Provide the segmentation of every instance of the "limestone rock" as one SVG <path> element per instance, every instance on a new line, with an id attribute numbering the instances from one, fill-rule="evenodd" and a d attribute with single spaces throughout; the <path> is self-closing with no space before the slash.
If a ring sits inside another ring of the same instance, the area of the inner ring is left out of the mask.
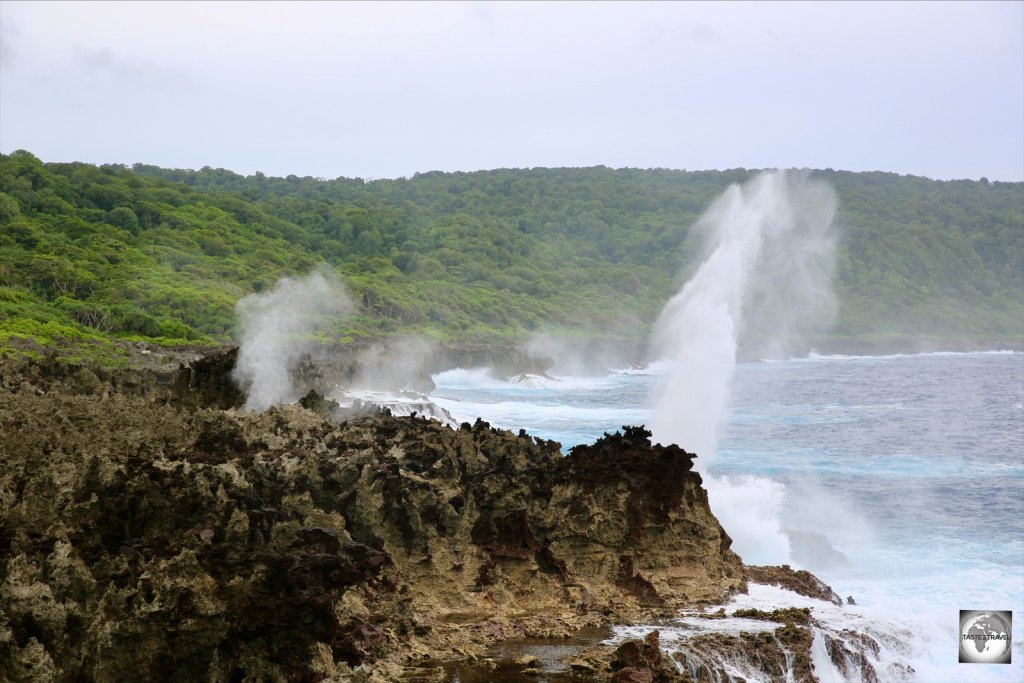
<path id="1" fill-rule="evenodd" d="M 721 600 L 744 585 L 743 567 L 710 509 L 690 454 L 675 447 L 653 446 L 643 428 L 628 428 L 563 457 L 559 444 L 492 428 L 481 420 L 454 430 L 435 422 L 376 413 L 338 423 L 317 399 L 256 414 L 238 412 L 239 397 L 227 380 L 231 353 L 170 369 L 116 370 L 67 366 L 52 362 L 4 364 L 0 376 L 0 680 L 395 680 L 409 658 L 462 652 L 467 660 L 483 654 L 487 645 L 506 638 L 565 635 L 585 626 L 670 614 L 678 606 Z"/>
<path id="2" fill-rule="evenodd" d="M 805 596 L 830 602 L 836 605 L 843 605 L 842 600 L 834 590 L 808 571 L 804 570 L 794 570 L 788 565 L 780 566 L 745 566 L 745 573 L 748 581 L 761 584 L 779 586 Z"/>

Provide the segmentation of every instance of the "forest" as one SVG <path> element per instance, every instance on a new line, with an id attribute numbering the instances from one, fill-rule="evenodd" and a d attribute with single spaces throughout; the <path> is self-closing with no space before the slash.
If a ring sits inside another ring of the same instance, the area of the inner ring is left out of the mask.
<path id="1" fill-rule="evenodd" d="M 84 355 L 117 355 L 118 342 L 139 341 L 167 346 L 225 344 L 234 338 L 234 303 L 248 294 L 269 289 L 282 276 L 302 274 L 323 263 L 337 271 L 357 304 L 357 314 L 338 322 L 330 337 L 344 344 L 413 333 L 440 340 L 518 341 L 537 331 L 642 341 L 660 310 L 693 269 L 699 245 L 690 228 L 718 193 L 753 176 L 755 170 L 701 171 L 592 168 L 508 169 L 462 173 L 429 172 L 392 180 L 243 176 L 224 169 L 176 170 L 141 164 L 133 166 L 43 162 L 27 151 L 0 155 L 0 353 L 38 354 L 57 346 L 71 359 Z M 839 197 L 837 270 L 838 320 L 815 341 L 831 347 L 902 347 L 915 342 L 922 348 L 1024 346 L 1024 183 L 936 180 L 881 172 L 859 173 L 828 170 L 809 172 L 832 183 Z"/>

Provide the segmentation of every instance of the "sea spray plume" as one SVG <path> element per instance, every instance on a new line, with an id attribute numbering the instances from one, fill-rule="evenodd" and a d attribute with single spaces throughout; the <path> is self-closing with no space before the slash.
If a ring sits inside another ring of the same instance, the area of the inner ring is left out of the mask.
<path id="1" fill-rule="evenodd" d="M 742 186 L 734 185 L 718 198 L 693 227 L 706 238 L 705 257 L 693 276 L 667 304 L 656 323 L 653 348 L 659 357 L 670 362 L 670 370 L 654 396 L 654 437 L 696 451 L 707 463 L 716 451 L 716 433 L 726 407 L 739 343 L 749 346 L 766 345 L 785 351 L 793 339 L 815 331 L 815 326 L 831 322 L 835 308 L 831 287 L 835 241 L 832 221 L 836 206 L 835 194 L 827 184 L 811 180 L 807 175 L 778 171 L 760 174 Z"/>
<path id="2" fill-rule="evenodd" d="M 833 287 L 838 233 L 834 221 L 838 203 L 834 189 L 828 183 L 812 180 L 806 172 L 788 172 L 777 181 L 775 189 L 785 197 L 778 214 L 768 216 L 747 288 L 744 292 L 738 338 L 739 354 L 758 359 L 785 359 L 811 352 L 810 341 L 815 335 L 829 328 L 834 323 L 838 307 Z"/>
<path id="3" fill-rule="evenodd" d="M 811 477 L 787 477 L 786 489 L 788 495 L 780 519 L 786 529 L 792 545 L 792 559 L 803 567 L 812 571 L 827 570 L 843 563 L 837 556 L 842 554 L 839 548 L 843 547 L 861 550 L 874 547 L 876 543 L 875 531 L 865 517 L 862 509 L 846 490 L 827 485 Z M 910 498 L 915 494 L 908 490 L 905 497 Z"/>
<path id="4" fill-rule="evenodd" d="M 784 353 L 795 332 L 802 335 L 812 331 L 816 314 L 830 322 L 835 309 L 831 292 L 835 240 L 832 223 L 836 207 L 835 193 L 828 185 L 811 180 L 808 175 L 777 171 L 760 174 L 742 186 L 732 186 L 715 201 L 693 228 L 705 236 L 704 259 L 692 277 L 667 304 L 655 326 L 654 352 L 669 363 L 669 371 L 653 394 L 653 434 L 659 442 L 677 444 L 702 456 L 696 463 L 704 473 L 716 453 L 718 428 L 724 417 L 740 342 L 755 348 L 761 345 L 775 353 Z M 789 559 L 789 543 L 778 520 L 786 492 L 779 483 L 754 477 L 735 479 L 709 476 L 704 478 L 715 510 L 748 562 L 777 562 Z"/>
<path id="5" fill-rule="evenodd" d="M 237 303 L 239 353 L 233 375 L 235 381 L 248 396 L 244 408 L 248 410 L 261 410 L 279 403 L 294 401 L 299 397 L 293 384 L 292 373 L 300 359 L 311 351 L 315 345 L 309 336 L 323 327 L 331 318 L 350 314 L 355 309 L 344 285 L 332 271 L 323 268 L 300 278 L 282 278 L 271 291 L 247 296 Z"/>

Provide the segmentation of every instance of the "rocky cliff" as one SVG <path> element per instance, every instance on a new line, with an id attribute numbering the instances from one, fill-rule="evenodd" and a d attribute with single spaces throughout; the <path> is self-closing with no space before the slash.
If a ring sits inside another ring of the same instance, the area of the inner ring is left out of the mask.
<path id="1" fill-rule="evenodd" d="M 225 379 L 230 362 L 215 356 L 172 371 L 110 371 L 44 363 L 3 365 L 0 381 L 0 678 L 15 680 L 321 680 L 332 677 L 396 679 L 415 661 L 440 654 L 470 656 L 496 640 L 519 635 L 563 635 L 583 626 L 669 613 L 678 606 L 721 601 L 744 586 L 743 567 L 710 509 L 691 455 L 676 447 L 652 446 L 644 429 L 627 429 L 562 457 L 558 444 L 491 428 L 484 421 L 455 430 L 422 419 L 379 414 L 338 420 L 297 405 L 251 414 L 239 412 L 233 388 Z"/>

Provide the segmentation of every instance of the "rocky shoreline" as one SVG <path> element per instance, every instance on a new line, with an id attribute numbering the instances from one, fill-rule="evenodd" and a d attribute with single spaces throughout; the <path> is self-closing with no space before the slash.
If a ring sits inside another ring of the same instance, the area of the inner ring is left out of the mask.
<path id="1" fill-rule="evenodd" d="M 589 628 L 651 620 L 723 602 L 752 580 L 782 585 L 817 598 L 839 599 L 813 576 L 783 568 L 745 568 L 709 507 L 692 455 L 674 446 L 652 445 L 643 428 L 628 428 L 562 456 L 559 444 L 474 423 L 452 429 L 423 418 L 339 412 L 316 398 L 254 414 L 238 411 L 241 398 L 230 379 L 233 355 L 221 352 L 169 369 L 114 370 L 45 361 L 2 361 L 0 381 L 0 678 L 13 681 L 242 680 L 448 680 L 452 662 L 487 662 L 488 647 L 513 638 L 566 638 Z M 683 681 L 713 674 L 714 661 L 688 669 L 660 656 L 656 633 L 641 641 L 583 647 L 566 666 L 573 680 Z M 783 624 L 770 632 L 708 646 L 755 652 L 768 671 L 787 665 L 797 680 L 811 680 L 809 614 L 798 610 L 749 616 Z"/>

